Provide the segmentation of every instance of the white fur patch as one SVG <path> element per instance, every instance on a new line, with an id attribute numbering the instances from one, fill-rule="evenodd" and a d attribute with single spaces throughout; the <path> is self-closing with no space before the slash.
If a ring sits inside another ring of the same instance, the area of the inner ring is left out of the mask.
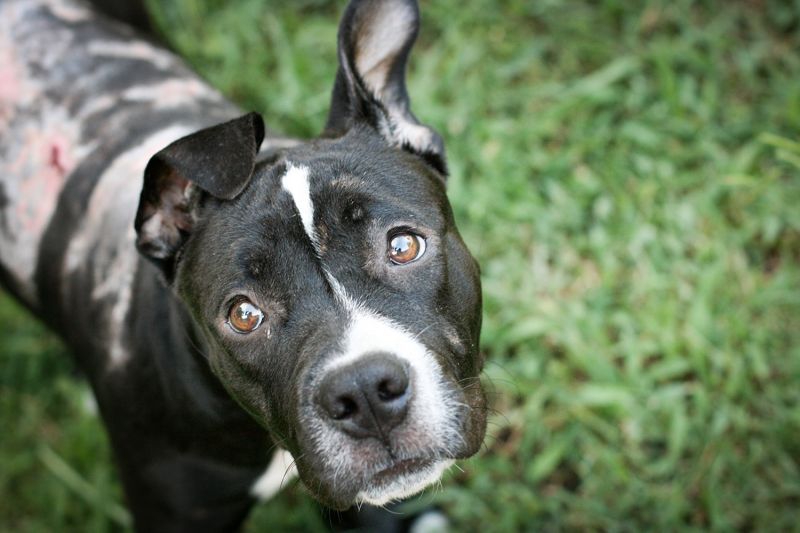
<path id="1" fill-rule="evenodd" d="M 393 115 L 394 121 L 394 136 L 397 140 L 398 145 L 402 145 L 406 143 L 418 151 L 423 152 L 433 145 L 433 133 L 426 127 L 412 122 L 407 116 L 397 115 Z"/>
<path id="2" fill-rule="evenodd" d="M 175 78 L 149 85 L 138 85 L 125 90 L 119 98 L 120 100 L 133 101 L 152 102 L 158 109 L 174 107 L 184 104 L 188 101 L 203 99 L 217 101 L 222 101 L 221 95 L 206 84 L 196 79 L 190 78 Z"/>
<path id="3" fill-rule="evenodd" d="M 422 491 L 427 487 L 439 480 L 444 472 L 453 464 L 454 460 L 441 460 L 419 472 L 412 475 L 401 475 L 391 481 L 388 485 L 377 488 L 370 487 L 358 493 L 356 497 L 357 501 L 377 506 L 385 505 L 393 501 L 407 498 Z"/>
<path id="4" fill-rule="evenodd" d="M 408 363 L 413 387 L 411 401 L 406 424 L 410 425 L 409 432 L 417 436 L 406 442 L 401 441 L 400 446 L 406 445 L 410 448 L 395 450 L 402 455 L 408 453 L 413 454 L 438 449 L 454 440 L 464 440 L 455 424 L 453 414 L 459 410 L 461 404 L 446 391 L 441 367 L 431 352 L 413 334 L 389 319 L 367 309 L 349 296 L 344 287 L 327 271 L 326 276 L 337 298 L 350 314 L 350 323 L 345 333 L 342 352 L 326 364 L 319 374 L 324 375 L 337 368 L 351 364 L 368 354 L 378 351 L 391 353 Z M 420 472 L 399 476 L 390 482 L 362 490 L 357 496 L 358 501 L 379 505 L 417 493 L 438 480 L 443 472 L 454 462 L 450 459 L 443 457 Z M 323 426 L 318 426 L 313 437 L 317 450 L 335 473 L 355 467 L 350 463 L 364 459 L 354 458 L 341 452 L 346 442 L 340 433 Z"/>
<path id="5" fill-rule="evenodd" d="M 67 22 L 74 23 L 85 21 L 90 19 L 90 12 L 83 6 L 84 5 L 57 1 L 48 4 L 53 15 Z"/>
<path id="6" fill-rule="evenodd" d="M 291 195 L 297 210 L 300 216 L 304 230 L 314 246 L 316 252 L 318 250 L 318 238 L 313 224 L 314 212 L 314 206 L 311 198 L 308 168 L 303 166 L 296 166 L 289 163 L 287 170 L 282 179 L 282 187 Z"/>
<path id="7" fill-rule="evenodd" d="M 351 310 L 351 321 L 348 329 L 345 333 L 345 342 L 342 354 L 329 362 L 320 373 L 324 375 L 336 368 L 352 364 L 368 354 L 376 352 L 389 352 L 408 363 L 414 385 L 413 395 L 414 415 L 430 423 L 434 427 L 447 425 L 448 412 L 444 410 L 445 404 L 440 379 L 441 371 L 437 362 L 431 353 L 409 332 L 387 318 L 358 307 Z"/>
<path id="8" fill-rule="evenodd" d="M 371 311 L 351 299 L 344 288 L 330 273 L 326 271 L 326 277 L 333 288 L 337 298 L 350 313 L 350 325 L 345 333 L 342 353 L 327 363 L 320 373 L 324 375 L 336 368 L 348 365 L 370 353 L 381 351 L 391 353 L 408 362 L 414 385 L 413 398 L 416 414 L 436 427 L 446 426 L 448 419 L 448 411 L 441 380 L 441 370 L 437 361 L 417 337 L 389 319 Z"/>
<path id="9" fill-rule="evenodd" d="M 435 510 L 432 510 L 425 512 L 414 521 L 411 526 L 409 532 L 412 533 L 446 533 L 450 531 L 450 523 L 446 516 L 442 512 Z"/>
<path id="10" fill-rule="evenodd" d="M 269 500 L 298 475 L 293 458 L 289 452 L 283 449 L 278 449 L 273 455 L 272 459 L 268 467 L 262 475 L 256 480 L 251 489 L 251 495 L 262 501 Z"/>
<path id="11" fill-rule="evenodd" d="M 95 40 L 88 43 L 87 47 L 90 55 L 127 59 L 141 60 L 154 64 L 157 68 L 162 69 L 172 66 L 174 61 L 169 55 L 158 49 L 142 41 L 105 41 Z"/>

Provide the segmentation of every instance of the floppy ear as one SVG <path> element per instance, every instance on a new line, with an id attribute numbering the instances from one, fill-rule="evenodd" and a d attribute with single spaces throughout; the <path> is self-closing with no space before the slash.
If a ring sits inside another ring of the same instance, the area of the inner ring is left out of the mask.
<path id="1" fill-rule="evenodd" d="M 405 82 L 405 74 L 408 56 L 419 30 L 419 10 L 415 0 L 352 0 L 346 9 L 339 27 L 338 44 L 339 67 L 333 91 L 331 107 L 325 131 L 326 135 L 335 136 L 343 134 L 357 122 L 366 122 L 379 131 L 389 143 L 421 156 L 443 174 L 447 173 L 442 139 L 433 129 L 420 123 L 412 113 Z"/>
<path id="2" fill-rule="evenodd" d="M 194 207 L 201 191 L 221 200 L 232 200 L 246 187 L 253 173 L 257 153 L 264 136 L 264 120 L 256 113 L 250 113 L 239 118 L 202 130 L 173 142 L 150 159 L 144 172 L 144 183 L 135 220 L 137 250 L 161 268 L 169 280 L 176 254 L 190 234 L 195 221 Z"/>

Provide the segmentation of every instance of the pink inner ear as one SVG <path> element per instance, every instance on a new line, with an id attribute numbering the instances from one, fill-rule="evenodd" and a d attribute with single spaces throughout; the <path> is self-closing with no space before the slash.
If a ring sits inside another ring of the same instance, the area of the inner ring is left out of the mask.
<path id="1" fill-rule="evenodd" d="M 158 184 L 160 203 L 156 208 L 160 211 L 165 224 L 171 224 L 176 228 L 183 231 L 187 231 L 191 229 L 194 221 L 190 211 L 190 206 L 191 194 L 193 187 L 190 181 L 178 173 L 175 169 L 171 169 L 169 172 L 159 178 Z"/>
<path id="2" fill-rule="evenodd" d="M 156 203 L 147 202 L 141 206 L 142 224 L 139 230 L 138 243 L 140 249 L 144 250 L 153 257 L 162 259 L 167 257 L 180 246 L 183 238 L 182 234 L 190 231 L 194 223 L 194 218 L 191 212 L 191 198 L 194 187 L 192 183 L 173 169 L 158 177 Z"/>
<path id="3" fill-rule="evenodd" d="M 387 104 L 387 95 L 383 94 L 386 89 L 389 77 L 397 56 L 415 32 L 417 21 L 414 9 L 404 1 L 379 2 L 370 10 L 362 14 L 354 30 L 355 67 L 370 92 Z"/>

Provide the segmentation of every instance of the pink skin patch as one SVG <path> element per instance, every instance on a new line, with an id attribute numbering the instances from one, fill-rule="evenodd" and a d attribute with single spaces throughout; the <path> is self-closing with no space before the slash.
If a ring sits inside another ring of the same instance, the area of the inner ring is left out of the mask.
<path id="1" fill-rule="evenodd" d="M 5 104 L 15 101 L 21 93 L 19 80 L 20 76 L 17 65 L 13 61 L 10 51 L 6 50 L 0 50 L 0 100 Z"/>
<path id="2" fill-rule="evenodd" d="M 44 136 L 29 134 L 24 149 L 11 169 L 25 169 L 26 178 L 20 181 L 20 196 L 17 203 L 17 216 L 23 231 L 38 235 L 42 233 L 54 210 L 60 193 L 70 172 L 75 168 L 75 162 L 71 153 L 70 145 L 64 136 L 56 133 Z"/>
<path id="3" fill-rule="evenodd" d="M 61 145 L 55 143 L 50 146 L 50 151 L 49 166 L 52 168 L 63 178 L 68 171 L 67 166 L 71 167 L 72 165 L 68 163 L 64 160 L 66 155 Z"/>

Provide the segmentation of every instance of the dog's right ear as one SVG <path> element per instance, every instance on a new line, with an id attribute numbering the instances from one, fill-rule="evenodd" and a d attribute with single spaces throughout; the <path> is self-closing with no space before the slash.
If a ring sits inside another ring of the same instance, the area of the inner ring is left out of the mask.
<path id="1" fill-rule="evenodd" d="M 365 123 L 377 130 L 389 144 L 421 157 L 444 176 L 448 175 L 442 137 L 430 127 L 419 122 L 411 110 L 405 79 L 408 56 L 419 32 L 420 14 L 416 0 L 351 0 L 340 22 L 338 37 L 339 66 L 333 91 L 330 110 L 324 134 L 333 137 L 341 135 L 358 123 Z"/>
<path id="2" fill-rule="evenodd" d="M 136 245 L 140 252 L 162 269 L 167 279 L 171 279 L 176 254 L 191 233 L 196 217 L 194 210 L 198 198 L 204 193 L 223 200 L 231 200 L 241 193 L 249 182 L 255 166 L 256 156 L 264 136 L 264 120 L 256 113 L 250 113 L 239 118 L 197 132 L 177 140 L 153 156 L 146 166 L 143 187 L 135 220 L 137 236 Z"/>

